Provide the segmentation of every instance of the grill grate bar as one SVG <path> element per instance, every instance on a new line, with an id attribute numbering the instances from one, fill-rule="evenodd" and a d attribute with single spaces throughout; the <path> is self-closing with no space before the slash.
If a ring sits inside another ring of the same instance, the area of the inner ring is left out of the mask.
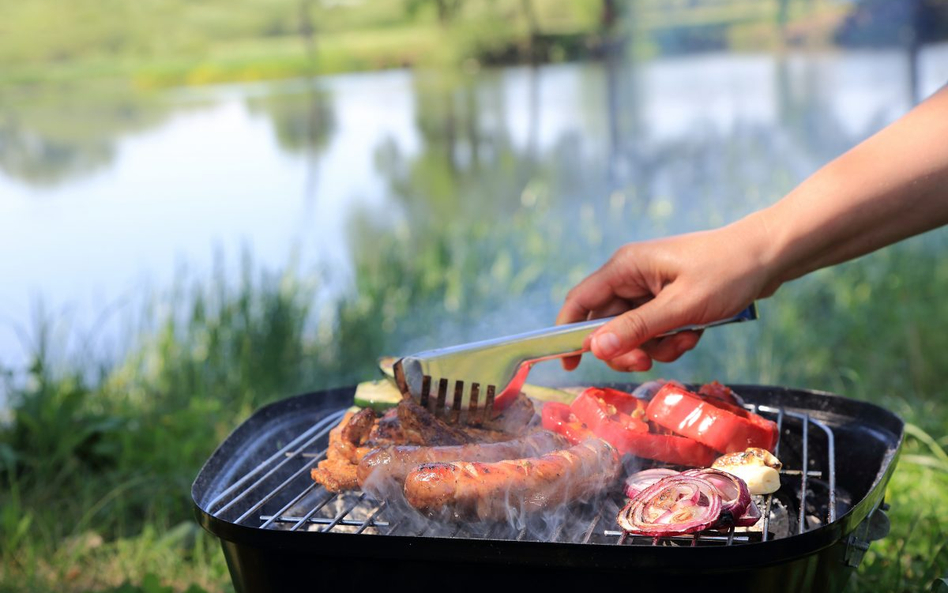
<path id="1" fill-rule="evenodd" d="M 387 502 L 384 501 L 372 511 L 366 519 L 360 526 L 355 533 L 360 534 L 364 532 L 367 527 L 372 526 L 380 526 L 374 523 L 374 518 L 386 508 L 387 508 Z"/>
<path id="2" fill-rule="evenodd" d="M 762 541 L 767 541 L 769 535 L 771 510 L 773 494 L 766 494 L 765 499 L 764 507 L 762 514 Z M 774 448 L 774 456 L 779 458 L 779 448 L 783 430 L 784 411 L 782 407 L 777 410 L 777 417 L 776 421 L 778 428 L 778 438 Z M 760 412 L 764 411 L 764 406 L 755 406 L 756 412 Z"/>
<path id="3" fill-rule="evenodd" d="M 565 521 L 561 521 L 557 527 L 554 531 L 551 536 L 551 541 L 555 542 L 559 541 L 564 529 L 565 525 Z"/>
<path id="4" fill-rule="evenodd" d="M 338 513 L 334 519 L 321 530 L 324 532 L 328 532 L 337 525 L 366 497 L 365 493 L 362 493 L 357 500 L 351 503 Z"/>
<path id="5" fill-rule="evenodd" d="M 387 535 L 394 535 L 395 531 L 399 528 L 400 528 L 402 524 L 404 521 L 404 519 L 399 519 L 394 522 L 389 530 L 386 534 Z"/>
<path id="6" fill-rule="evenodd" d="M 774 456 L 779 458 L 780 443 L 783 429 L 784 411 L 782 407 L 777 410 L 777 418 L 776 422 L 778 427 L 778 439 L 775 445 L 774 450 Z M 757 407 L 762 411 L 767 410 L 767 406 L 761 406 Z"/>
<path id="7" fill-rule="evenodd" d="M 248 510 L 237 519 L 235 523 L 240 524 L 250 516 L 258 511 L 261 507 L 272 499 L 289 484 L 296 480 L 299 476 L 308 471 L 326 454 L 324 450 L 319 456 L 312 459 L 294 473 L 275 488 L 269 492 L 260 499 Z M 246 495 L 246 491 L 222 508 L 220 512 L 224 511 Z"/>
<path id="8" fill-rule="evenodd" d="M 836 497 L 837 499 L 836 486 L 835 457 L 835 440 L 831 429 L 822 422 L 811 419 L 811 421 L 825 433 L 827 437 L 827 448 L 828 466 L 827 464 L 829 497 L 828 504 L 828 521 L 831 523 L 836 520 Z"/>
<path id="9" fill-rule="evenodd" d="M 801 473 L 801 483 L 798 533 L 803 534 L 806 530 L 806 510 L 807 488 L 807 472 L 805 471 L 808 467 L 809 456 L 808 445 L 808 437 L 809 415 L 800 415 L 802 418 L 802 460 L 801 464 L 803 471 Z"/>
<path id="10" fill-rule="evenodd" d="M 261 526 L 261 528 L 266 528 L 275 521 L 278 517 L 282 517 L 283 513 L 287 511 L 315 489 L 318 485 L 314 482 L 301 492 L 283 507 L 274 515 L 267 519 Z"/>
<path id="11" fill-rule="evenodd" d="M 214 512 L 214 508 L 225 498 L 245 484 L 264 468 L 289 452 L 301 442 L 307 439 L 314 433 L 318 435 L 307 442 L 311 443 L 324 435 L 344 416 L 345 409 L 328 415 L 257 466 L 213 499 L 208 505 L 207 512 Z M 239 499 L 244 496 L 277 470 L 293 456 L 286 458 L 266 475 L 240 494 Z M 226 508 L 218 510 L 215 514 L 223 512 Z M 232 500 L 228 507 L 235 501 Z"/>
<path id="12" fill-rule="evenodd" d="M 598 513 L 597 513 L 584 533 L 581 542 L 584 544 L 588 543 L 591 539 L 596 527 L 601 519 L 603 512 L 601 508 Z"/>
<path id="13" fill-rule="evenodd" d="M 631 534 L 618 530 L 604 530 L 603 534 L 608 537 L 618 537 L 617 545 L 622 545 L 631 539 L 633 544 L 637 541 L 648 541 L 655 545 L 660 541 L 664 541 L 690 545 L 695 539 L 695 535 L 685 535 L 661 537 L 643 536 Z M 749 532 L 736 532 L 732 527 L 730 531 L 727 535 L 718 535 L 706 533 L 700 534 L 700 540 L 704 542 L 724 543 L 735 542 L 749 542 L 756 538 L 752 537 Z"/>
<path id="14" fill-rule="evenodd" d="M 302 520 L 306 523 L 307 519 L 296 516 L 270 515 L 263 515 L 259 516 L 259 521 L 271 521 L 274 523 L 294 523 Z M 314 524 L 327 524 L 331 522 L 332 518 L 320 517 L 309 517 L 308 522 Z M 364 522 L 360 520 L 352 520 L 344 519 L 337 524 L 341 526 L 360 526 Z M 376 527 L 388 527 L 391 523 L 384 521 L 378 521 L 371 524 Z"/>
<path id="15" fill-rule="evenodd" d="M 762 541 L 767 541 L 769 537 L 770 518 L 772 506 L 773 495 L 768 493 L 765 497 L 765 502 L 763 512 L 762 537 Z"/>
<path id="16" fill-rule="evenodd" d="M 328 497 L 324 499 L 312 509 L 291 527 L 290 531 L 297 531 L 302 525 L 308 521 L 327 504 L 338 496 L 336 493 L 331 493 Z"/>

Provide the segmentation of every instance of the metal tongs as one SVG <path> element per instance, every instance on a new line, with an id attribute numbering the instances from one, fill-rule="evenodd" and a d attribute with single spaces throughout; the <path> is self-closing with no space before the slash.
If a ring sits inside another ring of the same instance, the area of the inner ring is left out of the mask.
<path id="1" fill-rule="evenodd" d="M 403 395 L 411 397 L 437 416 L 446 417 L 453 422 L 462 418 L 465 423 L 476 424 L 488 419 L 492 410 L 502 408 L 519 393 L 532 366 L 538 362 L 584 353 L 583 344 L 585 337 L 612 319 L 608 317 L 590 321 L 561 325 L 510 336 L 427 351 L 401 358 L 393 365 L 396 382 Z M 684 326 L 658 336 L 663 337 L 686 331 L 700 330 L 720 325 L 758 319 L 757 306 L 753 303 L 735 316 L 705 324 Z"/>

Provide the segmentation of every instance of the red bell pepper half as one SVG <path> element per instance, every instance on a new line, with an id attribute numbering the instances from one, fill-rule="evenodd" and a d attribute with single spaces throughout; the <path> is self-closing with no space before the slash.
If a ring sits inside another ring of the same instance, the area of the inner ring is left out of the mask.
<path id="1" fill-rule="evenodd" d="M 772 451 L 779 435 L 776 424 L 744 409 L 715 398 L 703 398 L 679 386 L 667 384 L 652 399 L 647 408 L 647 415 L 650 420 L 679 434 L 690 438 L 723 453 L 745 450 L 749 447 L 758 447 Z"/>
<path id="2" fill-rule="evenodd" d="M 645 419 L 646 403 L 630 394 L 613 389 L 593 387 L 586 390 L 568 407 L 563 404 L 549 403 L 544 405 L 542 416 L 544 428 L 558 432 L 572 442 L 593 436 L 599 437 L 613 445 L 619 452 L 678 465 L 708 467 L 718 455 L 715 451 L 691 439 L 671 434 L 656 434 L 649 431 L 649 426 Z"/>

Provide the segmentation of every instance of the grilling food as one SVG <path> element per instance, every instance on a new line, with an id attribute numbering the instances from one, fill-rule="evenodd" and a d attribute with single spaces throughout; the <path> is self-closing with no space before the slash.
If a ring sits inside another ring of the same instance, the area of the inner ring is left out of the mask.
<path id="1" fill-rule="evenodd" d="M 712 381 L 711 383 L 705 384 L 700 387 L 698 393 L 706 398 L 715 398 L 731 405 L 738 406 L 743 405 L 743 401 L 733 390 L 717 381 Z"/>
<path id="2" fill-rule="evenodd" d="M 326 458 L 310 471 L 311 478 L 332 493 L 359 489 L 358 466 L 362 459 L 374 449 L 398 445 L 412 445 L 428 447 L 439 447 L 508 441 L 537 429 L 531 421 L 535 417 L 532 401 L 521 395 L 506 410 L 476 427 L 451 425 L 438 418 L 410 398 L 404 398 L 393 408 L 380 417 L 372 408 L 364 408 L 356 412 L 348 412 L 330 434 Z"/>
<path id="3" fill-rule="evenodd" d="M 702 468 L 681 473 L 659 467 L 631 476 L 624 487 L 632 499 L 623 514 L 633 533 L 688 533 L 710 527 L 753 524 L 760 516 L 743 479 L 717 469 L 706 469 L 720 454 L 708 444 L 727 449 L 747 434 L 772 446 L 767 420 L 734 410 L 737 397 L 728 387 L 715 383 L 702 387 L 701 395 L 688 392 L 682 384 L 673 381 L 649 387 L 651 402 L 614 389 L 589 387 L 575 397 L 560 391 L 548 398 L 539 417 L 530 398 L 521 393 L 504 411 L 478 421 L 477 425 L 454 423 L 428 411 L 411 398 L 401 398 L 396 406 L 379 415 L 394 398 L 386 380 L 360 385 L 356 392 L 367 407 L 355 413 L 349 412 L 331 432 L 327 456 L 311 473 L 313 479 L 333 492 L 360 488 L 377 499 L 409 504 L 428 516 L 446 519 L 502 520 L 588 498 L 611 486 L 621 472 L 620 456 L 627 454 L 677 465 Z M 686 423 L 668 426 L 676 417 L 675 398 L 690 403 L 693 409 L 714 418 L 718 431 L 699 430 L 692 436 Z M 774 470 L 751 461 L 765 456 L 742 449 L 741 457 L 722 457 L 721 463 Z M 665 499 L 641 503 L 661 482 Z M 667 479 L 675 480 L 673 490 L 668 490 Z"/>
<path id="4" fill-rule="evenodd" d="M 690 438 L 671 434 L 661 434 L 651 429 L 646 418 L 646 402 L 627 393 L 613 389 L 592 387 L 585 390 L 568 406 L 555 403 L 545 403 L 543 411 L 543 426 L 564 436 L 574 444 L 593 436 L 606 440 L 624 454 L 628 453 L 643 458 L 656 460 L 677 465 L 704 467 L 710 465 L 717 455 L 715 451 Z"/>
<path id="5" fill-rule="evenodd" d="M 366 436 L 363 432 L 364 418 L 371 417 L 373 424 L 375 415 L 371 409 L 366 408 L 356 412 L 350 411 L 346 413 L 340 423 L 330 431 L 326 459 L 320 462 L 317 467 L 311 470 L 311 478 L 331 492 L 340 492 L 358 487 L 358 481 L 356 473 L 357 462 L 365 453 L 360 451 L 360 445 L 366 441 Z"/>
<path id="6" fill-rule="evenodd" d="M 722 453 L 744 451 L 748 446 L 772 450 L 778 439 L 778 429 L 775 423 L 715 397 L 702 397 L 685 389 L 679 385 L 668 383 L 662 387 L 648 405 L 646 412 L 650 420 L 680 435 L 688 437 Z"/>
<path id="7" fill-rule="evenodd" d="M 402 394 L 394 384 L 388 379 L 380 379 L 382 380 L 363 382 L 358 384 L 353 398 L 355 405 L 364 408 L 371 408 L 377 412 L 381 413 L 398 405 L 402 398 Z"/>
<path id="8" fill-rule="evenodd" d="M 707 468 L 701 469 L 688 470 L 680 474 L 686 476 L 696 476 L 704 479 L 711 483 L 722 497 L 722 515 L 718 525 L 727 525 L 743 515 L 751 503 L 751 495 L 745 482 L 738 477 L 720 470 Z"/>
<path id="9" fill-rule="evenodd" d="M 651 468 L 634 473 L 627 478 L 624 484 L 624 492 L 627 497 L 632 498 L 653 484 L 666 477 L 676 475 L 680 472 L 669 468 Z"/>
<path id="10" fill-rule="evenodd" d="M 713 462 L 712 468 L 718 469 L 739 477 L 746 482 L 751 494 L 760 495 L 776 492 L 780 487 L 779 471 L 782 466 L 781 462 L 767 450 L 751 447 L 744 451 L 729 453 L 720 457 Z"/>
<path id="11" fill-rule="evenodd" d="M 759 511 L 752 501 L 746 485 L 741 479 L 719 470 L 709 469 L 696 469 L 662 478 L 634 495 L 616 517 L 621 528 L 629 533 L 656 537 L 687 534 L 734 525 L 747 526 L 755 523 L 760 517 Z"/>
<path id="12" fill-rule="evenodd" d="M 693 476 L 683 476 L 679 474 L 662 479 L 632 498 L 616 517 L 620 527 L 627 532 L 640 535 L 664 536 L 687 534 L 705 530 L 716 525 L 720 519 L 722 506 L 721 496 L 709 481 Z"/>
<path id="13" fill-rule="evenodd" d="M 568 447 L 568 442 L 562 437 L 548 431 L 539 431 L 529 435 L 502 442 L 434 447 L 403 445 L 378 448 L 362 458 L 357 471 L 358 481 L 363 490 L 379 498 L 388 498 L 402 489 L 406 476 L 417 467 L 426 463 L 459 461 L 480 462 L 490 462 L 539 456 Z"/>
<path id="14" fill-rule="evenodd" d="M 552 508 L 565 503 L 589 498 L 610 485 L 617 477 L 621 469 L 618 451 L 602 439 L 592 439 L 567 449 L 559 450 L 537 458 L 513 459 L 491 463 L 471 462 L 434 463 L 423 465 L 408 474 L 404 490 L 408 503 L 420 511 L 431 516 L 465 519 L 500 520 L 516 515 Z"/>

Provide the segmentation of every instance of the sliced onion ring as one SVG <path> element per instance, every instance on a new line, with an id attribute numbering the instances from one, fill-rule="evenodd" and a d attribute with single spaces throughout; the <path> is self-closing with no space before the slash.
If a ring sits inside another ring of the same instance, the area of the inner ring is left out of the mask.
<path id="1" fill-rule="evenodd" d="M 678 471 L 667 468 L 651 468 L 634 473 L 626 479 L 624 486 L 624 492 L 627 497 L 632 498 L 653 484 L 666 477 L 679 474 Z"/>
<path id="2" fill-rule="evenodd" d="M 751 497 L 746 482 L 741 478 L 720 470 L 710 468 L 686 470 L 682 475 L 689 475 L 703 478 L 711 483 L 720 493 L 722 501 L 722 509 L 721 526 L 725 526 L 730 522 L 736 520 L 744 515 L 751 503 Z"/>
<path id="3" fill-rule="evenodd" d="M 742 515 L 734 519 L 735 526 L 742 527 L 748 527 L 756 524 L 762 515 L 757 505 L 752 500 Z"/>
<path id="4" fill-rule="evenodd" d="M 644 535 L 663 536 L 693 533 L 712 527 L 719 521 L 722 507 L 721 495 L 713 485 L 704 478 L 679 474 L 663 478 L 634 497 L 618 514 L 617 521 L 620 527 L 630 533 Z"/>

